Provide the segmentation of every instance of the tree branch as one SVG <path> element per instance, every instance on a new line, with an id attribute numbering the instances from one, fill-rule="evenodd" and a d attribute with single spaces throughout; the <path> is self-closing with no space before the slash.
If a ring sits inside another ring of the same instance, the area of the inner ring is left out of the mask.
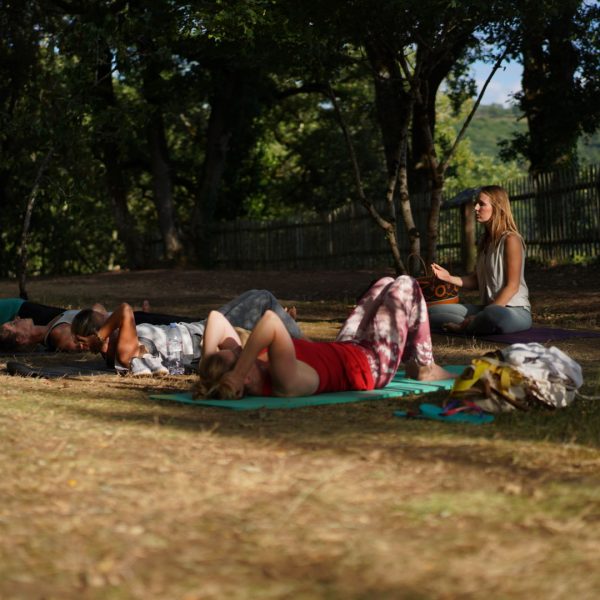
<path id="1" fill-rule="evenodd" d="M 441 174 L 445 172 L 451 159 L 455 153 L 461 140 L 464 136 L 468 127 L 478 108 L 489 84 L 491 80 L 512 48 L 512 40 L 506 46 L 503 52 L 496 61 L 481 90 L 472 108 L 447 155 L 438 165 L 438 170 Z"/>
<path id="2" fill-rule="evenodd" d="M 352 165 L 355 182 L 359 197 L 362 203 L 381 228 L 385 230 L 389 230 L 390 224 L 381 217 L 373 205 L 366 196 L 363 185 L 361 173 L 353 143 L 352 142 L 348 128 L 331 85 L 328 85 L 328 96 L 332 103 L 340 126 L 342 130 Z"/>
<path id="3" fill-rule="evenodd" d="M 396 236 L 396 223 L 395 214 L 393 210 L 393 197 L 395 189 L 398 172 L 399 160 L 395 160 L 396 164 L 393 175 L 389 175 L 386 192 L 386 200 L 389 207 L 391 204 L 391 219 L 387 220 L 382 217 L 371 201 L 367 198 L 365 193 L 359 166 L 352 140 L 347 126 L 335 94 L 330 84 L 328 84 L 328 96 L 332 103 L 339 123 L 343 133 L 351 161 L 356 185 L 359 197 L 361 202 L 378 226 L 382 229 L 390 247 L 397 273 L 403 273 L 406 271 L 399 252 Z M 398 147 L 398 156 L 402 148 Z"/>
<path id="4" fill-rule="evenodd" d="M 27 244 L 32 213 L 42 177 L 54 152 L 54 148 L 51 147 L 42 161 L 37 171 L 33 186 L 27 202 L 24 219 L 20 245 L 18 253 L 19 258 L 18 265 L 18 274 L 20 297 L 27 300 L 28 295 L 26 289 L 27 263 L 28 259 Z"/>

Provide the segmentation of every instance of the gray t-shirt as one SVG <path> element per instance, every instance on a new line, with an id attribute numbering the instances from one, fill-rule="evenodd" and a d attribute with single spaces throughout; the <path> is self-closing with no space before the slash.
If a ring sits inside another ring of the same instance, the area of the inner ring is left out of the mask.
<path id="1" fill-rule="evenodd" d="M 496 297 L 500 291 L 506 284 L 505 253 L 505 244 L 508 234 L 504 234 L 495 248 L 491 247 L 480 253 L 477 261 L 476 270 L 480 295 L 481 304 L 486 305 L 490 304 Z M 519 238 L 523 246 L 523 258 L 521 266 L 520 281 L 519 288 L 516 294 L 511 298 L 507 304 L 510 307 L 522 307 L 530 311 L 530 306 L 528 290 L 524 277 L 525 255 L 525 245 L 521 237 Z"/>
<path id="2" fill-rule="evenodd" d="M 185 365 L 199 360 L 201 355 L 202 338 L 204 333 L 205 321 L 185 323 L 176 323 L 182 339 L 183 353 L 183 361 Z M 167 333 L 170 326 L 164 325 L 152 325 L 143 323 L 136 326 L 137 333 L 140 344 L 143 344 L 152 355 L 159 355 L 164 360 L 167 355 Z"/>

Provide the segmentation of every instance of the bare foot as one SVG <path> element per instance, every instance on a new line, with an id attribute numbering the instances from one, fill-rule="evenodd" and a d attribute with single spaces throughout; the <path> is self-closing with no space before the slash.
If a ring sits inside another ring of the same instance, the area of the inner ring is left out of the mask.
<path id="1" fill-rule="evenodd" d="M 413 361 L 406 364 L 406 375 L 411 378 L 422 381 L 433 381 L 451 379 L 455 379 L 459 376 L 444 369 L 440 366 L 433 362 L 428 365 L 420 365 Z"/>
<path id="2" fill-rule="evenodd" d="M 284 309 L 289 315 L 292 319 L 297 320 L 297 310 L 295 306 L 290 306 L 292 307 L 287 307 Z"/>
<path id="3" fill-rule="evenodd" d="M 442 325 L 442 329 L 445 331 L 454 332 L 458 333 L 464 330 L 465 326 L 461 323 L 459 324 L 450 322 Z"/>
<path id="4" fill-rule="evenodd" d="M 146 313 L 150 312 L 151 309 L 150 304 L 150 303 L 147 299 L 143 301 L 141 307 L 142 312 L 146 312 Z"/>

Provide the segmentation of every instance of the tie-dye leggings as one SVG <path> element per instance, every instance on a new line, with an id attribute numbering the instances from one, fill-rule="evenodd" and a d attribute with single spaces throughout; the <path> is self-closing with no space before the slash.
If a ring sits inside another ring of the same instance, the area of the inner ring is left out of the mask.
<path id="1" fill-rule="evenodd" d="M 406 276 L 401 276 L 395 279 L 388 277 L 378 280 L 362 297 L 343 325 L 335 341 L 357 343 L 368 350 L 367 354 L 376 388 L 381 388 L 391 381 L 400 364 L 412 359 L 420 365 L 427 365 L 433 362 L 433 358 L 427 307 L 416 279 Z"/>

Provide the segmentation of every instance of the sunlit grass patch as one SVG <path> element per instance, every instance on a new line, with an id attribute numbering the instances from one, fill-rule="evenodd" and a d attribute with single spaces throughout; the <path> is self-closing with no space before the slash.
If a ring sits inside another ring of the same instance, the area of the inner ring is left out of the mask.
<path id="1" fill-rule="evenodd" d="M 558 598 L 596 599 L 600 585 L 597 563 L 600 555 L 600 401 L 578 400 L 566 410 L 506 413 L 487 426 L 398 419 L 392 413 L 426 402 L 443 403 L 447 392 L 380 401 L 290 410 L 238 412 L 152 401 L 150 394 L 189 388 L 194 378 L 139 379 L 106 375 L 58 381 L 0 376 L 0 598 L 180 599 L 316 599 Z M 216 305 L 249 286 L 236 282 L 237 274 L 176 272 L 173 285 L 159 290 L 155 307 L 169 308 L 173 289 L 186 289 L 174 307 L 189 315 Z M 286 305 L 298 305 L 301 328 L 315 339 L 332 339 L 345 315 L 350 294 L 344 289 L 336 303 L 320 302 L 304 276 L 298 276 L 300 295 L 285 293 Z M 146 276 L 139 273 L 95 278 L 59 280 L 58 289 L 67 300 L 75 289 L 82 303 L 126 293 L 141 299 L 172 274 L 161 272 Z M 584 394 L 600 395 L 600 358 L 596 340 L 561 341 L 560 347 L 584 367 Z M 464 364 L 495 346 L 436 335 L 433 349 L 440 364 Z M 321 277 L 326 299 L 334 296 L 333 277 Z M 64 355 L 48 355 L 48 365 L 62 363 Z M 245 280 L 269 288 L 256 273 Z M 289 280 L 277 273 L 270 280 L 274 286 Z M 581 316 L 596 309 L 572 304 Z M 134 281 L 129 287 L 114 284 L 131 276 Z M 43 296 L 50 304 L 56 291 Z"/>
<path id="2" fill-rule="evenodd" d="M 556 484 L 544 485 L 542 481 L 531 487 L 514 481 L 505 483 L 499 490 L 483 490 L 440 492 L 418 498 L 403 504 L 397 508 L 399 513 L 415 520 L 464 518 L 475 519 L 484 527 L 500 523 L 522 523 L 530 526 L 537 523 L 547 526 L 551 521 L 558 530 L 580 525 L 587 521 L 594 522 L 600 520 L 600 489 L 598 485 L 582 484 Z"/>

